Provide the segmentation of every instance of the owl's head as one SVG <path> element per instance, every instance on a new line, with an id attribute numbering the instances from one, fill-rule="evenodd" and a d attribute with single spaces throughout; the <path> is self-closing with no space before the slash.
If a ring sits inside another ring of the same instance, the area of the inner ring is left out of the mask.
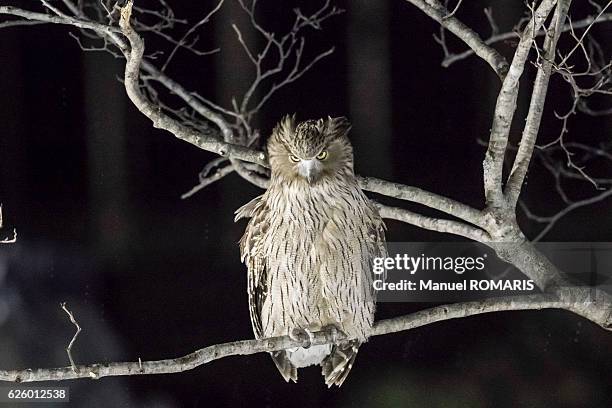
<path id="1" fill-rule="evenodd" d="M 324 178 L 340 174 L 347 175 L 353 175 L 353 159 L 352 148 L 348 139 L 347 134 L 351 125 L 345 117 L 310 120 L 297 123 L 294 115 L 286 115 L 274 129 L 268 144 L 268 153 L 273 176 L 279 176 L 289 180 L 303 180 L 312 184 Z"/>

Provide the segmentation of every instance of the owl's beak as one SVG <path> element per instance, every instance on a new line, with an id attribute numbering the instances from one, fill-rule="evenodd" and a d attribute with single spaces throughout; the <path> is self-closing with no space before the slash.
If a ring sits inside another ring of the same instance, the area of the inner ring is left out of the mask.
<path id="1" fill-rule="evenodd" d="M 311 159 L 309 160 L 301 160 L 298 166 L 298 171 L 301 176 L 307 179 L 308 182 L 311 183 L 316 179 L 320 171 L 319 167 L 320 165 L 316 159 Z"/>

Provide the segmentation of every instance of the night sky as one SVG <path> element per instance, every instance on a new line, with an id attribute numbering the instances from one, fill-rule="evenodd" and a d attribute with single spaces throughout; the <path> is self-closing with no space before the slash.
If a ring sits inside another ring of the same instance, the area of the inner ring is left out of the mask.
<path id="1" fill-rule="evenodd" d="M 246 294 L 246 271 L 239 258 L 238 243 L 246 223 L 233 223 L 233 211 L 262 192 L 233 173 L 187 200 L 179 198 L 197 182 L 197 174 L 214 156 L 155 128 L 129 101 L 120 80 L 124 62 L 106 53 L 83 52 L 67 32 L 79 33 L 69 27 L 41 25 L 0 30 L 0 124 L 0 194 L 6 231 L 16 227 L 20 238 L 15 245 L 0 247 L 0 369 L 64 366 L 69 363 L 64 349 L 75 331 L 59 305 L 66 301 L 83 328 L 73 352 L 77 363 L 174 358 L 208 345 L 252 337 Z M 318 368 L 302 369 L 298 384 L 285 384 L 267 354 L 225 358 L 182 374 L 66 382 L 71 389 L 71 407 L 233 407 L 237 406 L 348 407 L 375 406 L 476 407 L 609 407 L 612 401 L 612 334 L 566 311 L 500 312 L 439 323 L 406 332 L 374 338 L 361 348 L 351 375 L 341 389 L 326 389 Z M 477 140 L 487 140 L 499 81 L 486 63 L 473 56 L 446 69 L 440 66 L 442 52 L 431 36 L 439 27 L 409 3 L 396 0 L 378 6 L 359 0 L 334 2 L 348 11 L 325 22 L 321 30 L 307 30 L 306 58 L 334 46 L 336 50 L 295 83 L 277 93 L 252 123 L 266 137 L 280 117 L 295 111 L 299 119 L 345 115 L 351 120 L 356 172 L 422 188 L 482 208 L 482 162 L 485 149 Z M 251 82 L 253 73 L 230 26 L 237 23 L 254 45 L 262 40 L 250 32 L 244 14 L 233 0 L 227 0 L 221 11 L 199 33 L 203 49 L 222 48 L 219 54 L 201 58 L 180 50 L 166 72 L 186 87 L 227 106 Z M 570 213 L 545 238 L 549 241 L 612 241 L 611 200 Z M 490 31 L 482 9 L 492 3 L 502 31 L 510 30 L 526 10 L 521 1 L 465 2 L 457 16 L 486 37 Z M 523 197 L 535 212 L 549 214 L 563 207 L 550 176 L 537 161 L 531 167 Z M 541 143 L 557 138 L 561 126 L 553 111 L 565 112 L 570 107 L 569 89 L 559 77 L 553 76 L 539 139 Z M 320 2 L 259 0 L 258 18 L 262 25 L 279 32 L 287 29 L 295 6 L 311 12 Z M 578 115 L 569 119 L 569 139 L 592 144 L 609 141 L 612 118 Z M 388 220 L 388 241 L 444 241 L 461 239 Z M 536 69 L 528 63 L 510 139 L 519 138 Z M 214 3 L 167 0 L 178 17 L 197 22 Z M 388 318 L 431 307 L 432 303 L 380 303 L 376 318 Z M 594 28 L 593 34 L 611 55 L 611 26 Z M 596 194 L 587 182 L 567 185 L 572 198 Z M 424 207 L 371 195 L 380 201 L 432 215 L 440 215 Z M 158 36 L 146 35 L 147 51 L 170 49 Z M 541 227 L 519 215 L 526 236 L 535 236 Z M 584 1 L 575 1 L 575 20 L 589 12 Z M 447 32 L 450 50 L 463 51 L 465 46 Z M 499 43 L 498 49 L 510 59 L 514 43 Z M 610 175 L 602 165 L 588 169 L 601 178 Z M 36 9 L 37 2 L 1 2 Z M 178 98 L 161 93 L 168 103 L 177 106 Z"/>

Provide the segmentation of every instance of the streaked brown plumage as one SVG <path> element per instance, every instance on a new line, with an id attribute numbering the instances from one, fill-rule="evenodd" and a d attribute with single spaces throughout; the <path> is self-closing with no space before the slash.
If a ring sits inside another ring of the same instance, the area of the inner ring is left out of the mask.
<path id="1" fill-rule="evenodd" d="M 237 210 L 235 219 L 251 218 L 240 243 L 242 258 L 248 268 L 248 292 L 251 320 L 256 338 L 293 334 L 294 330 L 315 332 L 331 324 L 352 339 L 339 345 L 323 345 L 271 353 L 274 361 L 286 381 L 297 381 L 297 368 L 319 363 L 327 385 L 342 385 L 352 366 L 359 346 L 366 341 L 374 319 L 375 304 L 371 276 L 373 257 L 386 256 L 384 225 L 375 206 L 360 189 L 354 176 L 352 148 L 347 136 L 350 125 L 345 117 L 311 120 L 296 124 L 294 116 L 286 116 L 275 128 L 267 145 L 271 169 L 270 186 L 266 192 Z"/>

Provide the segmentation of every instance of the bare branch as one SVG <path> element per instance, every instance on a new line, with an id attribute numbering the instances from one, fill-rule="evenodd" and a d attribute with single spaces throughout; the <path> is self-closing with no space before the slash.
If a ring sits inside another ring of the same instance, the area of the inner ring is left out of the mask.
<path id="1" fill-rule="evenodd" d="M 594 204 L 612 196 L 612 187 L 609 187 L 607 190 L 595 196 L 585 199 L 571 202 L 561 210 L 555 214 L 550 216 L 539 216 L 530 211 L 530 210 L 522 201 L 520 202 L 521 208 L 528 218 L 539 223 L 544 223 L 547 225 L 530 241 L 537 242 L 544 238 L 556 224 L 561 219 L 571 212 L 583 207 Z"/>
<path id="2" fill-rule="evenodd" d="M 194 144 L 202 149 L 215 152 L 226 158 L 243 160 L 268 167 L 264 152 L 238 145 L 225 142 L 193 130 L 164 114 L 143 95 L 141 86 L 138 82 L 140 67 L 148 74 L 147 80 L 156 80 L 175 93 L 197 112 L 215 123 L 221 130 L 224 138 L 232 139 L 232 132 L 225 120 L 202 104 L 193 93 L 189 93 L 178 84 L 147 62 L 142 60 L 144 46 L 140 37 L 131 27 L 124 14 L 121 24 L 125 34 L 131 44 L 131 48 L 115 36 L 113 40 L 126 55 L 125 86 L 129 97 L 139 110 L 153 121 L 154 126 L 167 130 L 179 138 Z M 468 224 L 450 220 L 440 220 L 429 217 L 418 217 L 413 213 L 401 211 L 399 209 L 389 210 L 390 217 L 400 219 L 406 222 L 412 222 L 423 227 L 457 234 L 479 240 L 491 240 L 487 234 L 472 225 L 481 226 L 486 224 L 478 210 L 446 198 L 411 187 L 369 178 L 360 180 L 362 188 L 380 194 L 425 205 L 467 222 Z M 201 182 L 196 191 L 236 169 L 234 160 L 231 167 L 227 167 Z M 253 179 L 254 173 L 242 167 L 244 173 Z M 260 176 L 258 185 L 265 187 L 267 181 Z M 305 24 L 305 18 L 301 16 L 296 25 Z"/>
<path id="3" fill-rule="evenodd" d="M 256 1 L 252 1 L 249 7 L 244 0 L 238 0 L 239 4 L 249 17 L 251 24 L 265 40 L 263 48 L 258 52 L 254 52 L 246 43 L 240 30 L 236 25 L 232 25 L 238 40 L 245 53 L 255 68 L 255 77 L 249 88 L 245 93 L 240 104 L 235 109 L 236 114 L 248 123 L 253 115 L 259 112 L 262 107 L 275 92 L 298 79 L 322 59 L 334 52 L 333 48 L 320 53 L 308 63 L 302 66 L 302 57 L 305 46 L 305 39 L 301 33 L 307 28 L 321 29 L 323 22 L 330 18 L 344 11 L 330 5 L 330 0 L 326 0 L 320 9 L 309 15 L 303 14 L 300 9 L 295 9 L 295 19 L 291 29 L 282 36 L 262 28 L 255 17 Z M 268 89 L 262 98 L 251 107 L 251 101 L 255 94 L 262 88 L 265 81 L 273 78 L 278 78 Z M 292 69 L 286 71 L 285 69 L 292 57 L 294 61 Z M 275 51 L 275 61 L 272 55 Z"/>
<path id="4" fill-rule="evenodd" d="M 565 24 L 560 32 L 569 32 L 573 26 L 573 29 L 580 29 L 588 27 L 592 25 L 612 21 L 612 13 L 605 13 L 597 17 L 595 16 L 590 16 L 580 20 L 573 22 L 573 24 Z M 516 32 L 512 31 L 499 34 L 495 32 L 488 38 L 484 42 L 485 44 L 490 45 L 520 38 Z M 454 63 L 467 58 L 475 54 L 473 49 L 469 49 L 460 53 L 450 53 L 442 62 L 442 67 L 448 67 Z M 490 14 L 486 14 L 490 24 L 495 22 L 491 19 Z M 546 33 L 540 30 L 536 35 L 541 36 Z"/>
<path id="5" fill-rule="evenodd" d="M 579 38 L 571 28 L 571 36 L 577 42 L 572 50 L 581 49 L 581 54 L 587 68 L 580 72 L 576 72 L 574 62 L 571 66 L 566 55 L 558 64 L 550 59 L 553 70 L 561 75 L 571 89 L 572 104 L 565 114 L 555 112 L 555 116 L 560 120 L 562 125 L 558 137 L 553 141 L 537 147 L 541 150 L 546 150 L 558 146 L 565 154 L 565 160 L 569 169 L 579 174 L 581 178 L 589 182 L 597 189 L 602 189 L 594 177 L 588 174 L 584 164 L 578 164 L 574 156 L 574 152 L 570 151 L 569 144 L 566 139 L 569 119 L 580 110 L 589 113 L 606 113 L 605 110 L 600 112 L 590 110 L 585 100 L 593 95 L 612 95 L 612 62 L 606 62 L 602 48 L 594 38 L 589 37 L 589 41 L 586 45 L 583 43 L 584 35 Z M 559 177 L 557 177 L 557 190 L 559 190 Z M 558 193 L 568 202 L 563 196 L 562 190 Z M 571 20 L 569 24 L 572 27 Z M 612 4 L 611 0 L 608 5 Z"/>
<path id="6" fill-rule="evenodd" d="M 385 320 L 376 323 L 372 331 L 373 336 L 380 335 L 418 328 L 435 322 L 487 313 L 503 311 L 522 310 L 560 309 L 570 311 L 587 319 L 599 325 L 606 330 L 612 330 L 612 295 L 597 289 L 573 287 L 569 288 L 565 287 L 557 290 L 550 294 L 506 297 L 446 305 L 435 307 L 404 316 Z"/>
<path id="7" fill-rule="evenodd" d="M 248 123 L 252 114 L 256 113 L 271 96 L 282 87 L 296 80 L 320 60 L 331 53 L 331 50 L 320 54 L 303 67 L 299 66 L 301 51 L 300 49 L 295 66 L 284 79 L 274 84 L 254 108 L 247 112 L 232 112 L 221 108 L 192 92 L 188 92 L 184 88 L 140 56 L 140 68 L 148 74 L 148 79 L 159 83 L 178 96 L 197 113 L 217 126 L 220 130 L 223 143 L 209 134 L 198 135 L 196 131 L 184 128 L 174 135 L 206 150 L 221 153 L 225 157 L 229 158 L 235 171 L 248 181 L 263 188 L 267 185 L 266 179 L 251 171 L 247 170 L 241 160 L 258 163 L 265 166 L 265 155 L 261 152 L 252 152 L 242 146 L 253 143 L 252 135 L 257 134 L 250 129 Z M 7 13 L 21 17 L 38 18 L 50 23 L 71 24 L 75 21 L 84 22 L 77 27 L 84 25 L 95 31 L 106 41 L 106 37 L 122 51 L 126 56 L 129 52 L 128 45 L 122 37 L 116 34 L 118 29 L 112 28 L 110 33 L 101 28 L 105 25 L 89 21 L 80 8 L 72 0 L 64 0 L 67 8 L 79 18 L 74 19 L 53 8 L 53 12 L 60 13 L 56 16 L 22 11 L 7 10 Z M 309 16 L 304 15 L 296 9 L 296 19 L 292 31 L 279 40 L 275 40 L 283 51 L 282 55 L 283 63 L 296 44 L 296 37 L 299 31 L 306 27 L 320 28 L 320 24 L 328 18 L 342 11 L 330 6 L 328 0 L 321 9 Z M 152 12 L 164 21 L 154 26 L 146 26 L 136 20 L 134 30 L 154 31 L 158 34 L 161 29 L 177 22 L 169 8 L 165 13 Z M 246 142 L 236 137 L 231 125 L 218 113 L 212 110 L 235 117 L 239 123 L 246 127 L 247 133 Z M 274 72 L 262 73 L 262 78 L 254 83 L 250 93 L 245 96 L 244 106 L 255 89 L 264 78 Z M 158 105 L 170 112 L 165 105 L 158 101 Z M 176 129 L 185 124 L 175 121 Z M 110 50 L 106 43 L 101 49 Z M 155 91 L 147 85 L 148 93 Z M 211 15 L 217 10 L 218 6 L 209 13 Z M 109 18 L 113 11 L 107 10 Z M 139 9 L 142 14 L 148 10 Z M 251 17 L 254 22 L 254 16 L 251 9 Z M 162 124 L 158 127 L 168 130 Z M 208 16 L 199 22 L 207 21 Z M 283 48 L 287 43 L 289 48 Z"/>
<path id="8" fill-rule="evenodd" d="M 99 363 L 77 366 L 75 371 L 72 367 L 28 369 L 24 370 L 0 370 L 0 381 L 17 382 L 59 381 L 80 378 L 98 379 L 103 377 L 116 376 L 163 374 L 184 372 L 225 357 L 236 355 L 250 355 L 263 352 L 269 352 L 296 347 L 306 347 L 331 343 L 346 339 L 336 337 L 328 331 L 321 331 L 312 334 L 312 338 L 301 341 L 285 336 L 255 340 L 245 340 L 208 346 L 178 358 L 162 360 L 107 363 Z M 597 289 L 574 287 L 572 288 L 561 288 L 550 294 L 504 297 L 439 306 L 404 316 L 383 320 L 376 323 L 369 334 L 372 337 L 410 330 L 438 322 L 488 313 L 507 311 L 553 309 L 567 310 L 585 318 L 607 330 L 612 330 L 612 296 Z"/>
<path id="9" fill-rule="evenodd" d="M 231 164 L 221 167 L 220 166 L 228 160 L 225 158 L 218 158 L 208 163 L 199 175 L 199 183 L 190 190 L 182 195 L 181 194 L 181 199 L 185 199 L 190 197 L 207 186 L 219 180 L 235 170 Z"/>
<path id="10" fill-rule="evenodd" d="M 304 72 L 300 63 L 304 41 L 296 33 L 304 27 L 319 28 L 323 19 L 339 12 L 327 2 L 320 10 L 307 17 L 298 10 L 292 31 L 281 37 L 266 31 L 254 19 L 254 1 L 248 8 L 243 1 L 239 2 L 252 18 L 252 24 L 266 39 L 264 50 L 250 55 L 258 68 L 259 83 L 255 82 L 240 106 L 236 104 L 233 111 L 226 110 L 194 93 L 186 90 L 143 58 L 144 44 L 130 20 L 132 2 L 123 8 L 119 24 L 127 40 L 115 31 L 95 31 L 115 44 L 126 57 L 126 66 L 124 82 L 128 95 L 137 108 L 151 120 L 154 126 L 169 131 L 179 138 L 206 150 L 214 152 L 229 160 L 230 164 L 213 174 L 202 177 L 198 189 L 234 171 L 249 181 L 262 187 L 267 186 L 267 176 L 260 169 L 267 166 L 265 153 L 249 147 L 257 140 L 257 133 L 249 127 L 249 116 L 253 111 L 248 108 L 248 100 L 261 81 L 284 69 L 283 59 L 293 52 L 295 62 L 282 81 L 271 86 L 272 93 L 279 86 Z M 497 253 L 505 260 L 526 255 L 525 259 L 536 260 L 534 266 L 515 259 L 522 271 L 537 281 L 540 287 L 546 287 L 549 283 L 558 281 L 558 270 L 540 254 L 525 245 L 525 238 L 518 227 L 513 213 L 496 211 L 496 206 L 506 206 L 504 199 L 492 202 L 490 185 L 495 185 L 501 197 L 501 175 L 490 171 L 497 166 L 501 155 L 489 154 L 497 149 L 505 153 L 509 128 L 516 105 L 517 86 L 532 42 L 554 4 L 554 0 L 544 0 L 525 29 L 508 75 L 504 81 L 498 102 L 488 154 L 485 160 L 485 188 L 488 206 L 482 211 L 440 196 L 411 187 L 373 179 L 361 179 L 360 183 L 363 189 L 428 206 L 458 219 L 447 220 L 421 216 L 406 210 L 382 206 L 381 211 L 390 217 L 430 229 L 452 233 L 485 242 L 492 246 L 496 240 L 514 242 L 517 246 L 516 254 Z M 150 81 L 155 81 L 180 97 L 193 111 L 171 108 L 159 100 L 156 90 L 151 86 Z M 276 50 L 281 57 L 279 65 L 264 72 L 258 64 L 271 50 Z M 458 31 L 472 41 L 469 32 L 474 33 L 451 16 L 440 23 L 446 28 Z M 222 140 L 213 133 L 199 131 L 206 125 L 202 118 L 213 123 L 219 128 Z M 426 9 L 438 17 L 443 8 L 435 0 L 427 0 Z M 112 9 L 106 11 L 110 22 L 117 21 Z M 169 13 L 161 25 L 170 24 L 175 18 Z M 230 116 L 235 120 L 235 124 L 229 124 L 222 115 Z M 87 21 L 77 8 L 76 14 L 80 21 Z M 63 17 L 62 24 L 69 24 L 69 17 Z M 499 183 L 490 183 L 492 173 Z M 256 107 L 266 100 L 266 95 Z M 246 163 L 256 163 L 256 168 Z M 491 57 L 487 50 L 480 50 Z M 63 0 L 68 5 L 72 0 Z M 134 25 L 143 26 L 134 20 Z M 305 69 L 316 62 L 316 58 Z M 141 77 L 141 69 L 146 75 Z"/>
<path id="11" fill-rule="evenodd" d="M 371 177 L 357 177 L 361 188 L 368 191 L 386 196 L 421 204 L 440 211 L 475 225 L 482 226 L 482 213 L 478 210 L 449 198 L 438 195 L 437 194 L 414 187 L 382 180 Z"/>
<path id="12" fill-rule="evenodd" d="M 462 236 L 483 243 L 491 241 L 491 238 L 486 231 L 462 222 L 430 217 L 415 213 L 411 211 L 400 208 L 382 205 L 378 205 L 379 210 L 381 217 L 388 219 L 392 219 L 400 221 L 429 230 Z"/>
<path id="13" fill-rule="evenodd" d="M 44 0 L 40 0 L 40 1 L 43 5 L 45 7 L 56 15 L 66 17 L 66 15 L 58 9 L 51 5 L 48 1 Z"/>
<path id="14" fill-rule="evenodd" d="M 420 9 L 426 14 L 455 35 L 469 46 L 473 52 L 487 62 L 500 78 L 503 80 L 509 68 L 507 61 L 499 52 L 489 46 L 482 40 L 478 34 L 455 17 L 440 3 L 436 0 L 405 0 Z"/>
<path id="15" fill-rule="evenodd" d="M 13 21 L 8 21 L 0 23 L 0 29 L 12 27 L 23 26 L 28 26 L 44 24 L 47 22 L 32 20 L 33 21 L 25 20 L 15 20 Z"/>
<path id="16" fill-rule="evenodd" d="M 484 13 L 486 17 L 490 27 L 491 31 L 490 37 L 496 36 L 499 32 L 499 28 L 497 25 L 493 16 L 493 9 L 490 7 L 488 7 L 484 9 Z"/>
<path id="17" fill-rule="evenodd" d="M 483 165 L 485 197 L 488 205 L 502 207 L 506 205 L 502 190 L 502 174 L 504 161 L 510 129 L 514 115 L 519 87 L 519 81 L 524 69 L 535 33 L 539 30 L 555 4 L 555 0 L 543 0 L 533 14 L 533 18 L 529 22 L 523 31 L 507 75 L 504 80 L 497 100 L 489 142 Z"/>
<path id="18" fill-rule="evenodd" d="M 580 38 L 572 49 L 564 58 L 560 63 L 560 65 L 563 65 L 581 45 L 586 37 L 588 33 L 593 26 L 593 24 L 588 25 Z M 612 1 L 609 1 L 600 11 L 593 21 L 599 20 L 607 9 L 612 5 Z M 570 29 L 573 29 L 573 27 L 570 23 Z"/>
<path id="19" fill-rule="evenodd" d="M 138 83 L 140 68 L 144 51 L 144 44 L 141 38 L 132 28 L 129 21 L 132 2 L 128 1 L 127 5 L 122 10 L 120 25 L 124 34 L 130 42 L 131 50 L 126 54 L 125 87 L 129 98 L 140 111 L 152 121 L 154 127 L 166 130 L 178 137 L 205 150 L 212 151 L 224 157 L 231 157 L 265 165 L 266 159 L 264 152 L 257 152 L 239 145 L 223 142 L 203 135 L 188 128 L 159 111 L 142 94 Z M 222 133 L 232 133 L 223 119 L 206 108 L 201 106 L 202 111 L 206 113 L 211 120 L 221 128 Z M 160 81 L 169 82 L 169 79 L 160 79 Z M 187 99 L 195 99 L 190 94 Z"/>
<path id="20" fill-rule="evenodd" d="M 590 176 L 584 177 L 584 170 L 576 170 L 575 167 L 584 168 L 590 160 L 599 159 L 607 160 L 612 165 L 612 155 L 602 148 L 590 146 L 580 143 L 571 142 L 566 144 L 562 148 L 559 146 L 537 150 L 538 156 L 544 166 L 552 175 L 555 179 L 556 184 L 560 186 L 561 178 L 586 181 L 595 186 L 597 190 L 605 190 L 600 186 L 612 185 L 612 177 L 605 178 L 603 177 L 592 177 Z M 567 150 L 571 148 L 580 152 L 580 166 L 576 165 L 572 166 L 560 163 L 554 164 L 551 155 L 557 149 L 562 149 L 567 156 Z M 574 201 L 568 199 L 563 189 L 559 186 L 557 189 L 566 204 L 570 204 Z"/>
<path id="21" fill-rule="evenodd" d="M 434 41 L 435 41 L 439 44 L 442 49 L 444 56 L 443 60 L 445 60 L 450 54 L 447 44 L 446 39 L 445 33 L 446 31 L 444 27 L 440 26 L 438 35 L 434 34 L 433 35 Z"/>
<path id="22" fill-rule="evenodd" d="M 73 372 L 78 373 L 79 371 L 77 367 L 74 362 L 72 354 L 72 348 L 77 338 L 81 331 L 81 328 L 71 312 L 68 309 L 65 302 L 61 302 L 61 307 L 65 312 L 68 316 L 71 322 L 76 327 L 76 331 L 66 349 L 66 350 Z"/>
<path id="23" fill-rule="evenodd" d="M 571 142 L 563 147 L 558 145 L 543 149 L 539 149 L 534 152 L 535 156 L 553 178 L 556 191 L 562 199 L 564 207 L 554 214 L 546 216 L 538 215 L 528 207 L 524 200 L 519 200 L 520 207 L 527 219 L 543 225 L 543 229 L 531 240 L 536 242 L 544 238 L 561 219 L 570 213 L 578 209 L 604 200 L 612 195 L 612 177 L 607 178 L 601 177 L 591 177 L 585 178 L 582 172 L 555 159 L 554 153 L 559 151 L 566 155 L 565 150 L 571 148 L 575 152 L 582 167 L 595 160 L 598 164 L 612 166 L 612 154 L 607 151 L 607 146 L 595 147 L 580 143 Z M 584 198 L 574 199 L 565 191 L 564 184 L 565 179 L 573 182 L 580 181 L 607 187 L 597 189 L 597 194 Z"/>
<path id="24" fill-rule="evenodd" d="M 454 16 L 461 6 L 463 0 L 458 0 L 457 4 L 456 5 L 453 10 L 449 14 L 444 17 L 444 19 L 447 19 Z"/>
<path id="25" fill-rule="evenodd" d="M 164 72 L 167 67 L 178 50 L 180 48 L 186 45 L 187 38 L 191 35 L 201 26 L 209 22 L 213 15 L 220 9 L 224 2 L 224 0 L 220 0 L 214 8 L 203 18 L 189 29 L 176 44 L 168 56 L 165 62 L 162 66 L 161 71 Z M 196 54 L 201 56 L 206 55 L 219 51 L 219 49 L 215 49 L 215 50 L 207 52 L 202 52 L 195 50 Z M 188 48 L 193 50 L 193 46 Z"/>
<path id="26" fill-rule="evenodd" d="M 567 1 L 559 0 L 551 25 L 546 31 L 546 37 L 544 43 L 544 54 L 540 59 L 537 73 L 532 92 L 529 109 L 519 148 L 504 191 L 510 204 L 514 207 L 518 199 L 530 163 L 540 126 L 549 82 L 552 69 L 552 63 L 554 59 L 561 28 L 564 23 L 571 0 Z"/>
<path id="27" fill-rule="evenodd" d="M 223 118 L 212 111 L 202 103 L 191 93 L 187 91 L 179 84 L 161 72 L 154 66 L 140 56 L 139 61 L 143 70 L 154 80 L 158 82 L 171 92 L 178 96 L 199 114 L 219 127 L 224 141 L 220 141 L 210 135 L 205 135 L 186 128 L 179 123 L 171 120 L 162 122 L 178 132 L 174 135 L 205 150 L 214 152 L 223 156 L 257 163 L 265 165 L 266 161 L 264 152 L 257 152 L 231 142 L 233 138 L 232 130 Z M 26 11 L 10 7 L 0 7 L 0 14 L 9 14 L 25 18 L 34 19 L 49 23 L 73 25 L 80 28 L 91 29 L 103 37 L 109 38 L 124 54 L 129 55 L 128 45 L 122 37 L 116 34 L 121 32 L 116 28 L 87 20 L 83 13 L 69 0 L 65 0 L 65 4 L 72 5 L 68 8 L 80 18 L 74 18 L 67 16 L 52 16 L 45 14 Z M 170 119 L 153 106 L 144 97 L 140 100 L 145 102 L 148 109 L 156 117 Z M 260 186 L 265 186 L 265 182 L 259 178 L 250 177 L 249 172 L 241 171 L 241 166 L 239 172 L 249 181 Z M 134 72 L 136 79 L 130 83 L 137 86 L 138 80 L 138 72 Z M 171 130 L 160 125 L 159 127 L 166 130 Z M 139 93 L 139 86 L 135 88 Z"/>
<path id="28" fill-rule="evenodd" d="M 556 44 L 570 3 L 563 0 L 542 0 L 523 31 L 511 65 L 473 31 L 454 16 L 462 1 L 450 12 L 436 0 L 406 0 L 440 23 L 442 30 L 438 39 L 445 52 L 445 61 L 452 57 L 445 45 L 444 29 L 453 32 L 490 65 L 502 80 L 502 88 L 497 101 L 490 139 L 484 163 L 484 184 L 487 206 L 482 211 L 442 196 L 412 187 L 371 178 L 359 178 L 360 188 L 379 194 L 424 205 L 444 213 L 453 219 L 440 219 L 417 214 L 404 209 L 379 205 L 381 215 L 432 230 L 460 235 L 490 245 L 503 260 L 511 263 L 533 280 L 541 289 L 554 288 L 551 294 L 493 299 L 442 306 L 379 322 L 372 329 L 371 336 L 403 331 L 440 321 L 496 311 L 553 308 L 571 311 L 609 330 L 612 326 L 612 296 L 596 289 L 563 287 L 564 280 L 557 268 L 526 239 L 516 223 L 514 207 L 533 152 L 549 78 L 553 69 L 568 77 L 576 95 L 605 91 L 600 80 L 594 87 L 585 90 L 577 85 L 567 61 L 576 49 L 590 58 L 584 40 L 590 26 L 580 38 L 568 25 L 577 45 L 558 64 L 554 63 Z M 88 19 L 79 3 L 63 0 L 64 5 L 74 17 L 43 0 L 42 4 L 55 15 L 36 13 L 0 5 L 0 13 L 35 21 L 70 25 L 93 31 L 104 41 L 104 50 L 109 45 L 116 46 L 126 59 L 124 85 L 131 102 L 158 128 L 166 130 L 181 139 L 222 156 L 208 164 L 200 174 L 200 183 L 183 197 L 187 196 L 234 171 L 253 184 L 265 187 L 268 180 L 260 168 L 267 166 L 266 154 L 251 147 L 259 135 L 249 127 L 249 120 L 277 90 L 299 78 L 321 59 L 334 50 L 324 51 L 307 63 L 302 62 L 305 40 L 298 32 L 309 27 L 318 30 L 325 19 L 340 12 L 326 1 L 322 8 L 308 17 L 297 9 L 293 28 L 282 36 L 267 31 L 254 19 L 255 0 L 248 7 L 243 0 L 239 3 L 250 17 L 252 26 L 264 37 L 264 48 L 257 53 L 247 46 L 239 29 L 235 26 L 236 36 L 256 69 L 255 79 L 240 103 L 236 102 L 232 112 L 184 88 L 162 72 L 179 48 L 194 49 L 187 38 L 216 12 L 221 3 L 177 41 L 162 31 L 182 22 L 163 1 L 164 10 L 156 11 L 134 8 L 131 0 L 120 11 L 119 30 L 115 27 L 118 8 L 104 5 L 106 14 L 100 9 L 100 21 L 108 21 L 108 25 Z M 70 367 L 46 369 L 0 371 L 0 381 L 36 381 L 181 372 L 229 355 L 247 354 L 329 343 L 334 339 L 326 332 L 316 333 L 312 339 L 299 342 L 286 337 L 242 341 L 211 346 L 176 359 L 103 364 L 76 365 L 70 352 L 81 329 L 71 312 L 61 304 L 77 330 L 66 350 L 70 361 Z M 519 82 L 531 48 L 556 3 L 555 16 L 547 30 L 529 111 L 521 143 L 505 192 L 502 188 L 502 169 L 517 98 Z M 144 58 L 144 42 L 138 32 L 152 32 L 169 40 L 175 47 L 160 70 Z M 547 232 L 559 218 L 576 208 L 612 195 L 611 188 L 595 198 L 574 202 L 563 196 L 568 206 L 557 215 L 536 220 L 549 223 L 542 233 Z M 188 107 L 174 108 L 161 101 L 153 83 L 180 97 Z M 154 24 L 131 15 L 135 10 L 158 19 Z M 601 63 L 594 72 L 591 66 L 583 75 L 592 75 L 610 68 Z M 499 36 L 489 10 L 486 14 L 491 26 L 492 37 Z M 264 60 L 274 54 L 277 64 L 266 70 Z M 253 101 L 265 80 L 267 90 L 259 101 Z M 208 121 L 219 129 L 220 135 L 208 131 Z M 569 155 L 565 142 L 560 138 L 559 145 Z M 580 174 L 577 163 L 569 174 Z M 562 194 L 562 187 L 557 177 L 557 189 Z M 602 7 L 598 17 L 606 16 Z M 2 24 L 19 25 L 11 21 Z"/>
<path id="29" fill-rule="evenodd" d="M 314 57 L 311 62 L 303 67 L 299 67 L 299 60 L 298 58 L 295 67 L 286 78 L 279 83 L 273 84 L 269 91 L 263 96 L 259 102 L 247 115 L 248 118 L 260 110 L 272 95 L 285 86 L 300 78 L 322 59 L 330 55 L 334 52 L 335 48 L 332 47 L 328 50 L 321 53 Z M 300 55 L 301 57 L 301 50 Z"/>
<path id="30" fill-rule="evenodd" d="M 10 6 L 0 6 L 0 14 L 6 14 L 24 18 L 27 21 L 36 21 L 48 23 L 67 25 L 71 25 L 79 28 L 91 30 L 98 32 L 104 35 L 112 35 L 120 32 L 119 29 L 106 25 L 74 18 L 67 16 L 56 16 L 24 10 Z"/>
<path id="31" fill-rule="evenodd" d="M 110 37 L 127 56 L 125 79 L 124 84 L 130 98 L 143 114 L 153 121 L 154 126 L 169 131 L 177 137 L 205 150 L 217 153 L 226 158 L 237 159 L 267 167 L 267 160 L 264 152 L 239 145 L 225 142 L 213 137 L 191 129 L 164 114 L 143 95 L 138 80 L 140 67 L 148 74 L 148 80 L 154 80 L 162 84 L 165 88 L 179 96 L 182 100 L 204 117 L 209 119 L 221 129 L 224 138 L 232 138 L 232 130 L 222 117 L 212 111 L 201 102 L 202 98 L 196 94 L 188 92 L 180 85 L 142 58 L 144 47 L 140 38 L 129 26 L 123 24 L 129 31 L 127 36 L 132 44 L 132 51 L 122 39 L 116 36 Z M 362 179 L 362 188 L 376 193 L 426 205 L 472 223 L 476 223 L 478 219 L 478 211 L 455 201 L 411 187 L 375 179 Z M 197 186 L 194 190 L 199 190 L 213 181 L 220 179 L 236 167 L 225 168 Z M 256 186 L 266 187 L 266 180 L 259 176 Z M 291 78 L 296 79 L 304 70 L 296 70 Z M 254 172 L 242 168 L 252 179 Z M 299 24 L 305 24 L 309 21 L 302 16 Z M 69 24 L 69 20 L 61 20 L 61 24 Z M 43 15 L 46 22 L 55 22 L 47 20 L 48 15 Z M 316 60 L 307 65 L 306 69 L 314 64 Z M 106 30 L 98 31 L 106 35 Z M 94 25 L 95 30 L 99 27 Z"/>

